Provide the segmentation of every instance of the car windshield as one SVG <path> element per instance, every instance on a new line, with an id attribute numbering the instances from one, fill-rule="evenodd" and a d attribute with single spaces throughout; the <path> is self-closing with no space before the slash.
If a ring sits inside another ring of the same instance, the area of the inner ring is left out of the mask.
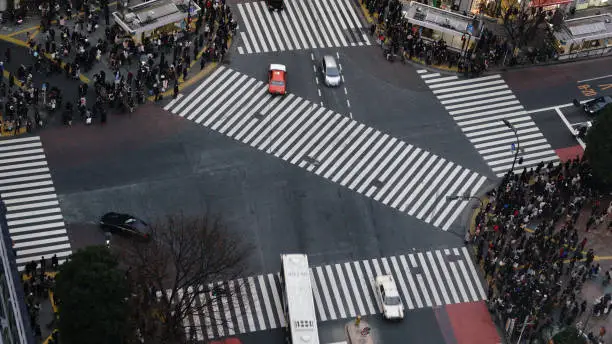
<path id="1" fill-rule="evenodd" d="M 326 74 L 331 77 L 334 77 L 339 76 L 339 72 L 337 68 L 333 67 L 328 67 L 327 70 Z"/>
<path id="2" fill-rule="evenodd" d="M 386 305 L 392 306 L 396 306 L 402 303 L 399 297 L 397 296 L 388 296 L 390 297 L 386 297 L 385 302 Z"/>
<path id="3" fill-rule="evenodd" d="M 129 226 L 140 232 L 144 233 L 148 232 L 148 225 L 142 221 L 137 219 L 131 218 L 127 220 L 126 219 L 125 224 L 131 225 Z"/>
<path id="4" fill-rule="evenodd" d="M 271 83 L 272 85 L 277 86 L 284 86 L 285 83 L 282 81 L 276 80 L 272 80 Z"/>

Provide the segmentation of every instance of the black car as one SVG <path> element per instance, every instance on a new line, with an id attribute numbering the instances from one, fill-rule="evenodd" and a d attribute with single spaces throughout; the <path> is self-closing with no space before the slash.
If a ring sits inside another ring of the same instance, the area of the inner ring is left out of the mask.
<path id="1" fill-rule="evenodd" d="M 102 216 L 100 220 L 100 226 L 104 231 L 108 231 L 112 233 L 123 234 L 139 237 L 143 239 L 149 239 L 150 233 L 151 232 L 150 227 L 147 223 L 131 215 L 112 212 L 109 212 Z"/>
<path id="2" fill-rule="evenodd" d="M 272 11 L 278 11 L 283 10 L 284 6 L 284 1 L 282 0 L 266 0 L 267 5 L 269 10 Z"/>
<path id="3" fill-rule="evenodd" d="M 612 96 L 600 96 L 584 104 L 583 107 L 584 110 L 587 114 L 594 115 L 601 111 L 612 104 Z"/>

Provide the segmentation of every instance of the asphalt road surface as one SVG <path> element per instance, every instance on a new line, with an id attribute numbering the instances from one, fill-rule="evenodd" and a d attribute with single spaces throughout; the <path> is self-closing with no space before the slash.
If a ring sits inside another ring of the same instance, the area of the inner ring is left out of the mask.
<path id="1" fill-rule="evenodd" d="M 385 62 L 352 2 L 338 0 L 316 7 L 290 2 L 288 18 L 265 14 L 260 3 L 232 5 L 241 26 L 229 56 L 231 62 L 204 80 L 183 91 L 179 100 L 142 106 L 132 115 L 110 115 L 107 125 L 54 127 L 38 132 L 45 155 L 19 144 L 0 145 L 12 158 L 0 157 L 2 198 L 14 187 L 20 190 L 36 186 L 32 194 L 40 195 L 50 212 L 56 212 L 55 197 L 61 210 L 58 227 L 30 227 L 42 231 L 20 237 L 20 249 L 27 250 L 29 241 L 65 250 L 66 231 L 73 250 L 105 240 L 96 223 L 108 211 L 126 212 L 153 222 L 171 214 L 220 214 L 230 230 L 239 234 L 253 247 L 250 274 L 240 281 L 252 286 L 243 301 L 251 307 L 225 308 L 224 319 L 235 327 L 231 330 L 211 327 L 200 332 L 201 339 L 238 335 L 245 343 L 282 343 L 278 290 L 279 254 L 291 252 L 308 253 L 312 271 L 322 343 L 343 342 L 343 326 L 358 314 L 365 315 L 380 343 L 456 343 L 462 306 L 480 305 L 485 297 L 481 282 L 461 245 L 473 203 L 446 199 L 449 194 L 480 195 L 512 166 L 514 134 L 501 121 L 507 117 L 518 128 L 527 167 L 544 159 L 555 162 L 580 150 L 579 144 L 570 134 L 567 127 L 589 119 L 578 109 L 566 106 L 574 98 L 584 100 L 606 92 L 612 78 L 603 72 L 610 59 L 515 70 L 468 80 L 407 64 Z M 392 323 L 382 321 L 372 286 L 367 283 L 371 276 L 384 273 L 395 275 L 408 311 L 404 322 Z M 272 98 L 266 95 L 267 69 L 271 62 L 288 66 L 288 96 Z M 333 55 L 342 66 L 343 82 L 337 89 L 324 87 L 317 65 L 324 55 Z M 48 169 L 40 186 L 22 178 L 6 179 L 35 172 L 23 163 L 11 159 L 21 153 L 36 157 L 33 163 Z M 58 76 L 51 81 L 65 89 L 67 98 L 75 98 L 77 85 Z M 266 31 L 274 21 L 299 23 L 283 32 Z M 37 221 L 48 215 L 41 212 L 24 214 Z M 250 313 L 252 324 L 242 317 Z M 324 19 L 338 15 L 336 22 Z"/>

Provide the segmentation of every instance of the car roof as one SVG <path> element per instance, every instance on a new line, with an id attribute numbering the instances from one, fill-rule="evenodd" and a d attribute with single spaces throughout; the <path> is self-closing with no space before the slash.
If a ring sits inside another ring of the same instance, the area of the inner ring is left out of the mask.
<path id="1" fill-rule="evenodd" d="M 279 70 L 285 72 L 286 72 L 286 66 L 281 64 L 270 64 L 269 70 Z"/>
<path id="2" fill-rule="evenodd" d="M 327 67 L 337 67 L 337 65 L 336 61 L 334 57 L 330 55 L 325 55 L 323 58 Z"/>
<path id="3" fill-rule="evenodd" d="M 104 215 L 104 217 L 107 217 L 119 219 L 126 219 L 134 217 L 130 215 L 129 214 L 113 212 L 109 212 Z"/>

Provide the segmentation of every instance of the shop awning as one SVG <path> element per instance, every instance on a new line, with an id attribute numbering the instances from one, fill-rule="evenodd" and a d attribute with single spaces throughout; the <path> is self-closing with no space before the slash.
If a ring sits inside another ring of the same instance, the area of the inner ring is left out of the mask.
<path id="1" fill-rule="evenodd" d="M 530 4 L 530 7 L 537 7 L 535 8 L 544 7 L 565 4 L 573 2 L 573 0 L 532 0 Z"/>

